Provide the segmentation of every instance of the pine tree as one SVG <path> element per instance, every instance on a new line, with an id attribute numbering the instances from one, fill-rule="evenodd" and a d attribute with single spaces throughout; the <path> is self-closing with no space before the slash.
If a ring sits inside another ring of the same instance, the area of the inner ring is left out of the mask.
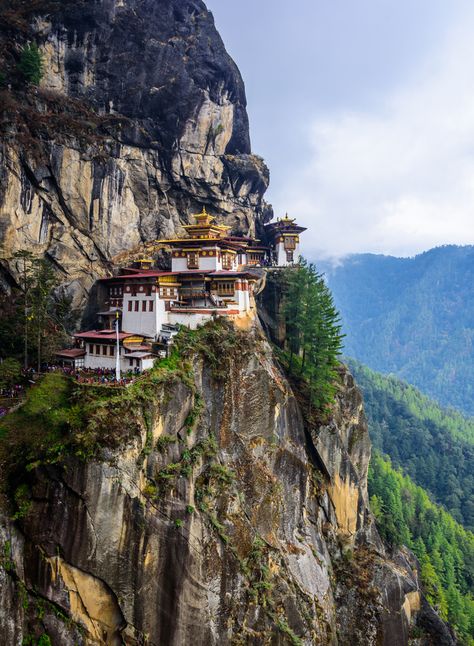
<path id="1" fill-rule="evenodd" d="M 40 51 L 38 47 L 35 43 L 33 43 L 24 46 L 21 52 L 18 68 L 26 80 L 33 85 L 39 85 L 40 82 L 43 76 L 43 59 Z"/>
<path id="2" fill-rule="evenodd" d="M 458 524 L 447 512 L 433 504 L 425 492 L 400 471 L 394 470 L 389 459 L 384 459 L 375 451 L 369 469 L 369 486 L 370 500 L 374 502 L 377 524 L 381 535 L 392 545 L 405 544 L 412 548 L 419 560 L 424 591 L 429 601 L 437 610 L 442 618 L 449 621 L 455 629 L 460 642 L 468 646 L 474 646 L 474 535 Z"/>
<path id="3" fill-rule="evenodd" d="M 50 263 L 45 258 L 36 258 L 28 251 L 20 251 L 14 254 L 14 258 L 18 263 L 20 279 L 20 289 L 22 293 L 22 307 L 24 350 L 24 367 L 28 366 L 29 353 L 33 344 L 36 350 L 38 372 L 41 368 L 42 354 L 43 347 L 48 339 L 48 333 L 56 317 L 57 308 L 52 292 L 56 282 L 56 276 Z"/>
<path id="4" fill-rule="evenodd" d="M 336 390 L 337 367 L 342 345 L 342 335 L 339 315 L 334 305 L 332 296 L 321 274 L 318 273 L 314 265 L 302 260 L 298 266 L 289 268 L 282 272 L 283 298 L 283 312 L 286 328 L 286 343 L 289 356 L 289 370 L 305 379 L 309 387 L 310 406 L 322 411 L 333 401 Z M 298 357 L 297 366 L 294 365 L 294 355 Z"/>
<path id="5" fill-rule="evenodd" d="M 47 336 L 47 330 L 51 321 L 51 312 L 53 303 L 52 298 L 52 291 L 56 283 L 56 277 L 51 265 L 47 260 L 42 258 L 35 260 L 33 268 L 34 273 L 33 278 L 34 280 L 31 292 L 31 317 L 36 337 L 37 363 L 37 371 L 41 371 L 43 341 Z"/>

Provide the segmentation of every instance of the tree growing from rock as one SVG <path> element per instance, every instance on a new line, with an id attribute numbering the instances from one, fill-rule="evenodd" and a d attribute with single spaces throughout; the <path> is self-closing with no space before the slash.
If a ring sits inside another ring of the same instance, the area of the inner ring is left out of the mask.
<path id="1" fill-rule="evenodd" d="M 302 260 L 298 266 L 288 268 L 282 272 L 283 302 L 283 311 L 286 327 L 286 341 L 289 354 L 289 371 L 304 378 L 309 387 L 310 404 L 319 410 L 324 410 L 333 401 L 336 390 L 337 368 L 342 347 L 342 335 L 339 315 L 334 305 L 332 296 L 321 274 L 318 273 L 315 266 Z"/>
<path id="2" fill-rule="evenodd" d="M 45 349 L 51 353 L 54 349 L 55 341 L 62 340 L 61 335 L 63 328 L 60 322 L 65 315 L 63 308 L 64 303 L 55 296 L 54 289 L 57 283 L 55 272 L 47 259 L 35 257 L 28 251 L 19 251 L 14 256 L 19 268 L 19 286 L 21 293 L 21 315 L 18 311 L 21 324 L 23 339 L 23 357 L 25 369 L 28 366 L 31 350 L 35 351 L 38 371 L 40 371 Z"/>
<path id="3" fill-rule="evenodd" d="M 21 49 L 20 60 L 18 64 L 18 68 L 27 82 L 31 83 L 33 85 L 39 85 L 43 75 L 43 59 L 40 51 L 38 47 L 35 43 L 33 43 L 26 45 Z"/>

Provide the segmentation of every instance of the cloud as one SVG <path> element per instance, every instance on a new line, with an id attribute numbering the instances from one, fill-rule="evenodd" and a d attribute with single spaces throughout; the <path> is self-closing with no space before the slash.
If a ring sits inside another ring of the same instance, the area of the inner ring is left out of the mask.
<path id="1" fill-rule="evenodd" d="M 306 255 L 339 256 L 348 253 L 365 251 L 409 255 L 437 245 L 450 243 L 467 244 L 474 242 L 474 38 L 474 11 L 453 27 L 428 61 L 419 64 L 405 85 L 397 88 L 371 109 L 314 115 L 309 121 L 306 134 L 310 153 L 274 193 L 276 203 L 286 204 L 290 213 L 311 228 L 304 239 Z"/>

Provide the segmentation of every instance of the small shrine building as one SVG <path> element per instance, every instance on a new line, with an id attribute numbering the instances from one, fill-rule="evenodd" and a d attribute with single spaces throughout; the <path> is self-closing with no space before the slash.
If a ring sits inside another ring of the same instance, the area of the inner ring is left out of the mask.
<path id="1" fill-rule="evenodd" d="M 295 223 L 297 222 L 285 215 L 285 217 L 274 222 L 270 223 L 265 226 L 265 230 L 270 242 L 272 250 L 272 264 L 278 267 L 282 267 L 298 263 L 300 257 L 299 246 L 299 235 L 307 229 Z"/>

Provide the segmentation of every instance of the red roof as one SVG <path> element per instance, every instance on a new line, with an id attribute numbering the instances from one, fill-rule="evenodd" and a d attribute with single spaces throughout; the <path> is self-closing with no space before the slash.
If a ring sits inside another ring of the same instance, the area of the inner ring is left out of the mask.
<path id="1" fill-rule="evenodd" d="M 124 274 L 118 275 L 112 277 L 99 279 L 102 281 L 110 281 L 120 279 L 148 278 L 152 278 L 157 277 L 161 275 L 165 275 L 171 272 L 155 270 L 143 271 L 137 270 L 137 273 Z M 128 267 L 125 271 L 129 271 Z"/>
<path id="2" fill-rule="evenodd" d="M 116 330 L 91 330 L 74 334 L 75 338 L 87 339 L 102 340 L 116 340 Z M 123 331 L 118 334 L 120 340 L 133 336 L 143 336 L 141 335 L 137 335 L 133 333 L 123 332 Z"/>
<path id="3" fill-rule="evenodd" d="M 86 353 L 86 351 L 82 349 L 78 348 L 75 348 L 71 349 L 66 349 L 56 352 L 56 356 L 63 356 L 69 358 L 75 358 L 84 356 Z"/>

